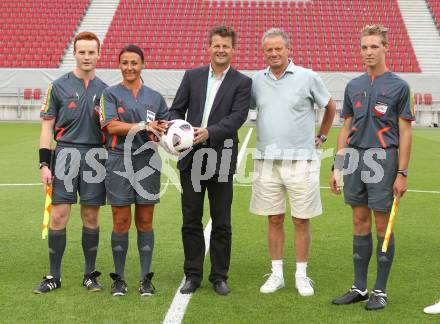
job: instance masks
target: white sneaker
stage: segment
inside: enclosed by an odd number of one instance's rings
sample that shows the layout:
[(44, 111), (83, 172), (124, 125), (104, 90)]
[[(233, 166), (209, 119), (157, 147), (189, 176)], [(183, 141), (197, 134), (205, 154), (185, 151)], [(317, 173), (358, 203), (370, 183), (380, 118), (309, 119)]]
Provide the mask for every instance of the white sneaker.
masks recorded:
[(425, 308), (424, 309), (424, 313), (429, 314), (440, 314), (440, 300), (434, 304)]
[(307, 277), (295, 277), (296, 281), (295, 286), (301, 296), (313, 296), (314, 294), (314, 290), (312, 286), (312, 282), (313, 283), (311, 279)]
[(273, 273), (269, 274), (264, 275), (269, 277), (265, 283), (261, 286), (260, 291), (262, 293), (273, 293), (280, 289), (284, 287), (284, 279), (278, 276)]

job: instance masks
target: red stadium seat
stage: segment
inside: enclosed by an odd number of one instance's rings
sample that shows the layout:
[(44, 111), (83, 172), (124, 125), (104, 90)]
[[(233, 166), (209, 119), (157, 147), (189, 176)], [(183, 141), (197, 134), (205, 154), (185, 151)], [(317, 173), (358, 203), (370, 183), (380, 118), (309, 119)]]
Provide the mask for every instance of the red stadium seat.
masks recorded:
[(41, 98), (41, 89), (37, 88), (35, 90), (34, 88), (33, 95), (33, 99), (36, 100), (40, 100)]
[(423, 96), (423, 101), (425, 105), (432, 105), (432, 94), (430, 93), (425, 93)]
[[(98, 67), (115, 68), (117, 54), (122, 47), (132, 42), (145, 49), (148, 66), (173, 69), (184, 67), (188, 68), (207, 63), (206, 48), (207, 31), (216, 24), (223, 23), (232, 25), (238, 34), (236, 61), (242, 69), (254, 69), (264, 67), (261, 56), (261, 36), (269, 27), (280, 26), (291, 36), (294, 49), (292, 55), (296, 63), (303, 64), (319, 70), (342, 71), (361, 71), (365, 68), (359, 58), (359, 32), (366, 23), (380, 23), (390, 28), (390, 53), (389, 64), (395, 72), (421, 72), (396, 0), (340, 0), (289, 1), (217, 0), (213, 1), (199, 0), (121, 0), (102, 46), (101, 60)], [(4, 51), (15, 55), (7, 60), (9, 67), (58, 67), (61, 57), (88, 5), (90, 0), (62, 0), (54, 1), (32, 0), (2, 0), (8, 5), (0, 14), (0, 39)], [(440, 9), (439, 0), (427, 0), (434, 17)], [(15, 29), (1, 27), (15, 25)], [(404, 47), (405, 51), (397, 52)]]
[(421, 105), (423, 102), (423, 97), (421, 93), (414, 93), (413, 97), (414, 103), (414, 104), (419, 105)]
[(25, 88), (23, 91), (23, 98), (24, 100), (28, 100), (32, 99), (32, 89), (28, 88)]
[(434, 22), (439, 30), (440, 30), (440, 2), (437, 0), (427, 0), (427, 2), (434, 20)]
[[(9, 67), (31, 68), (50, 67), (57, 67), (65, 49), (76, 29), (89, 3), (89, 0), (77, 0), (73, 2), (65, 0), (53, 1), (27, 0), (21, 0), (11, 1), (3, 0), (1, 6), (2, 8), (0, 30), (0, 39), (2, 46), (14, 51), (14, 54), (18, 54), (7, 62)], [(51, 55), (56, 52), (56, 57), (53, 63)]]

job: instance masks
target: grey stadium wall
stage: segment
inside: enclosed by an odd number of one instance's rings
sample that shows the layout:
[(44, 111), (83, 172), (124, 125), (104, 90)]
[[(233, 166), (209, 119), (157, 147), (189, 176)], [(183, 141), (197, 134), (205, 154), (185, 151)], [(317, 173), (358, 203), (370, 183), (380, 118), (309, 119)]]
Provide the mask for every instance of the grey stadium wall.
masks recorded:
[[(39, 120), (39, 111), (43, 98), (36, 100), (32, 98), (26, 100), (23, 95), (25, 89), (41, 89), (43, 97), (49, 83), (69, 71), (61, 69), (0, 69), (0, 120), (28, 121)], [(416, 73), (400, 73), (399, 75), (410, 84), (412, 92), (421, 94), (428, 93), (432, 94), (433, 102), (429, 106), (423, 103), (416, 105), (417, 117), (416, 126), (430, 126), (434, 124), (439, 124), (440, 116), (440, 75), (436, 74)], [(185, 70), (145, 70), (142, 76), (146, 85), (162, 93), (170, 106)], [(318, 72), (338, 105), (338, 111), (341, 108), (344, 90), (346, 83), (360, 73), (340, 73)], [(120, 82), (121, 78), (119, 70), (97, 70), (97, 75), (110, 85)], [(323, 113), (317, 110), (316, 117), (318, 122), (321, 118)], [(251, 77), (254, 71), (242, 71)], [(335, 124), (340, 123), (339, 118), (335, 118)]]

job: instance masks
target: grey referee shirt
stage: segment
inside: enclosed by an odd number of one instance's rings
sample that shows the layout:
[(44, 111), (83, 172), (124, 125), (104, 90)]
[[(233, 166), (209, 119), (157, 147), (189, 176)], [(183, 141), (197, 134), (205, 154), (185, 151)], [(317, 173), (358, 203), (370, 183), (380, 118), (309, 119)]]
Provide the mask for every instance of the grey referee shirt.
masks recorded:
[(100, 129), (99, 118), (99, 100), (103, 91), (107, 86), (102, 80), (97, 77), (89, 81), (87, 88), (85, 86), (83, 80), (75, 76), (73, 72), (69, 72), (59, 78), (49, 85), (40, 113), (40, 117), (44, 119), (56, 119), (54, 133), (55, 140), (60, 144), (102, 146), (104, 142), (104, 136)]
[(359, 76), (349, 82), (346, 87), (344, 97), (344, 102), (341, 117), (345, 118), (349, 117), (353, 117), (351, 130), (348, 137), (347, 144), (356, 147), (365, 149), (370, 148), (378, 148), (399, 147), (399, 118), (405, 119), (409, 121), (415, 120), (415, 115), (413, 102), (409, 84), (393, 72), (387, 72), (373, 79), (366, 73)]
[(252, 91), (252, 105), (258, 110), (257, 121), (257, 149), (253, 159), (298, 160), (315, 160), (319, 159), (314, 143), (315, 135), (315, 121), (314, 104), (321, 108), (326, 107), (331, 97), (326, 87), (317, 73), (311, 70), (295, 65), (291, 60), (285, 72), (278, 80), (272, 73), (269, 68), (258, 72), (253, 76)]
[[(113, 120), (117, 120), (128, 123), (137, 123), (143, 121), (164, 120), (168, 120), (169, 112), (165, 101), (162, 95), (158, 92), (146, 86), (142, 86), (135, 97), (132, 91), (121, 84), (117, 84), (106, 89), (103, 93), (101, 101), (101, 121), (102, 129), (105, 130), (106, 126)], [(106, 131), (107, 137), (107, 147), (109, 152), (120, 153), (124, 153), (125, 136), (109, 135)], [(132, 144), (131, 151), (134, 152), (144, 144), (150, 140), (148, 132), (138, 132), (135, 136)]]

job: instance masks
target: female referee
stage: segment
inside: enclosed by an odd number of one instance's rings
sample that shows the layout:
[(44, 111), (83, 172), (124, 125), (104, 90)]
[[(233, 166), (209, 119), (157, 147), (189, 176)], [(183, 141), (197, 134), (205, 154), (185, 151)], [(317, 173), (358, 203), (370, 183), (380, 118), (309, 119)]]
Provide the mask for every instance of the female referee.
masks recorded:
[(105, 89), (102, 96), (100, 113), (101, 119), (101, 126), (106, 134), (108, 154), (105, 183), (108, 203), (112, 206), (113, 226), (111, 241), (115, 272), (109, 275), (114, 281), (111, 292), (113, 296), (124, 296), (127, 292), (127, 285), (124, 279), (124, 272), (126, 256), (128, 248), (128, 234), (131, 223), (131, 204), (135, 205), (134, 217), (137, 230), (137, 242), (140, 259), (140, 283), (139, 292), (141, 296), (154, 296), (155, 289), (152, 283), (153, 274), (150, 269), (154, 244), (153, 217), (154, 205), (159, 202), (161, 161), (156, 146), (152, 140), (154, 134), (163, 134), (166, 128), (166, 123), (161, 120), (168, 120), (168, 108), (162, 95), (143, 84), (141, 73), (145, 66), (143, 52), (138, 46), (128, 45), (122, 49), (119, 55), (119, 66), (123, 79), (121, 83)]

